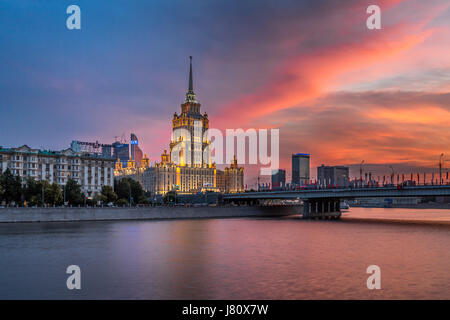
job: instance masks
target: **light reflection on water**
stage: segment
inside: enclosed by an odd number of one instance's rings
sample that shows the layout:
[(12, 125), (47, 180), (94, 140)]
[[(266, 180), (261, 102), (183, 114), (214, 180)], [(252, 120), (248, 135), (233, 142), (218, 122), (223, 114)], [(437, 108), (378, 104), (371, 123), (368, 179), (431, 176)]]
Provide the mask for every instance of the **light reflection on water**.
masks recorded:
[[(450, 221), (450, 210), (378, 209), (352, 208), (341, 221), (304, 221), (294, 217), (275, 219), (217, 219), (162, 221), (138, 221), (0, 224), (0, 298), (15, 298), (46, 299), (50, 298), (135, 299), (379, 299), (450, 299), (450, 227), (446, 222)], [(66, 267), (72, 264), (80, 265), (82, 272), (82, 291), (70, 291), (66, 289)], [(382, 290), (368, 290), (366, 286), (366, 267), (373, 264), (381, 266)], [(385, 223), (385, 218), (408, 222), (422, 220), (434, 223)]]

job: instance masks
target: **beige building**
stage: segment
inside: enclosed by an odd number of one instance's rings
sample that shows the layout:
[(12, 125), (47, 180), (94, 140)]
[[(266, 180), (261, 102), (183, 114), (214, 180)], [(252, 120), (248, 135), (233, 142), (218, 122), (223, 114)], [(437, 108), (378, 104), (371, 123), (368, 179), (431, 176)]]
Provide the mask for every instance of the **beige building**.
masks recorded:
[(120, 159), (117, 159), (116, 164), (115, 162), (114, 176), (119, 179), (126, 177), (132, 178), (137, 181), (144, 187), (144, 172), (149, 168), (150, 164), (149, 159), (146, 154), (139, 162), (135, 160), (128, 160), (126, 168), (124, 167)]
[(164, 194), (175, 189), (178, 193), (193, 193), (201, 191), (204, 189), (219, 191), (216, 186), (216, 169), (214, 165), (208, 166), (199, 166), (177, 165), (170, 160), (170, 153), (169, 155), (166, 149), (161, 156), (161, 162), (156, 162), (154, 166), (147, 169), (144, 174), (144, 189), (145, 189), (153, 194)]
[(244, 168), (242, 167), (238, 167), (236, 157), (234, 157), (233, 162), (234, 163), (231, 163), (229, 168), (225, 168), (224, 176), (225, 188), (225, 192), (229, 193), (244, 192)]
[(96, 154), (89, 154), (76, 152), (69, 148), (61, 151), (52, 151), (33, 149), (25, 145), (18, 148), (0, 148), (0, 172), (4, 173), (8, 167), (13, 174), (21, 177), (24, 184), (28, 178), (33, 178), (38, 181), (46, 180), (50, 183), (56, 183), (62, 187), (66, 184), (69, 177), (78, 182), (81, 186), (82, 192), (91, 197), (101, 192), (103, 186), (108, 185), (113, 187), (114, 183), (114, 159)]

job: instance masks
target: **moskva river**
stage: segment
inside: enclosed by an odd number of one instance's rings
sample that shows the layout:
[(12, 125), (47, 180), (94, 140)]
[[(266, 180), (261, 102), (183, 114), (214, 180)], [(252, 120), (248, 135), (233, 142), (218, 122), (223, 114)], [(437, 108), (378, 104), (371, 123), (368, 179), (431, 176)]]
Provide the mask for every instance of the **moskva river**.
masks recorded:
[[(0, 299), (279, 299), (450, 299), (450, 210), (382, 209), (352, 208), (338, 221), (307, 221), (294, 217), (271, 219), (255, 218), (185, 220), (90, 222), (28, 223), (0, 224)], [(81, 289), (68, 290), (66, 268), (71, 265), (79, 266)], [(380, 289), (368, 290), (367, 279), (372, 275), (367, 273), (367, 268), (372, 265), (379, 266)]]

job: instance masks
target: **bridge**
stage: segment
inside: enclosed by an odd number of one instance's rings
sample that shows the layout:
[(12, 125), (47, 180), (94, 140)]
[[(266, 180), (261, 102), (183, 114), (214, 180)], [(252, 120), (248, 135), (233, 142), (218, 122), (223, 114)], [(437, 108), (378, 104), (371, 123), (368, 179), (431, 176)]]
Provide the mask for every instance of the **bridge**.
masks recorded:
[(420, 185), (418, 186), (399, 186), (377, 187), (340, 188), (320, 189), (315, 188), (296, 190), (272, 190), (256, 192), (249, 192), (226, 194), (222, 197), (226, 203), (243, 204), (252, 205), (264, 200), (303, 200), (303, 218), (315, 218), (336, 219), (341, 216), (340, 207), (340, 202), (345, 199), (366, 198), (414, 197), (441, 196), (450, 196), (450, 185)]

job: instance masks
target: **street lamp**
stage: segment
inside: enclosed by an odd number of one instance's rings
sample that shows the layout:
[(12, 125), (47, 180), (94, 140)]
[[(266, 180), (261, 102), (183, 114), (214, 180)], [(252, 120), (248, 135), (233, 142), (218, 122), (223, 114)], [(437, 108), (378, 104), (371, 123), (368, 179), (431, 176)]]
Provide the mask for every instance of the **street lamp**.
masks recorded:
[(363, 165), (365, 161), (366, 160), (362, 160), (360, 164), (360, 181), (362, 186), (362, 177), (363, 169)]
[(442, 153), (439, 158), (439, 173), (440, 179), (439, 184), (442, 184), (442, 160), (444, 156), (444, 153)]
[(42, 191), (41, 189), (42, 193), (42, 205), (44, 208), (44, 188), (43, 183), (41, 183), (41, 187)]
[[(70, 178), (70, 172), (68, 172), (67, 175), (67, 180), (64, 181), (64, 206), (66, 205), (66, 185), (68, 181)], [(64, 174), (63, 175), (64, 177)]]

